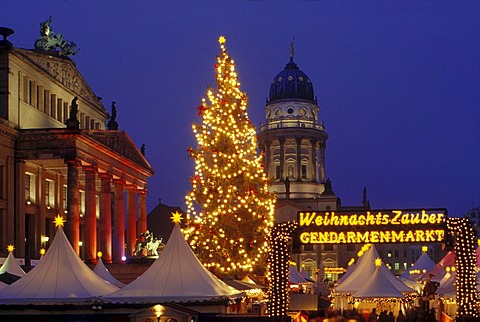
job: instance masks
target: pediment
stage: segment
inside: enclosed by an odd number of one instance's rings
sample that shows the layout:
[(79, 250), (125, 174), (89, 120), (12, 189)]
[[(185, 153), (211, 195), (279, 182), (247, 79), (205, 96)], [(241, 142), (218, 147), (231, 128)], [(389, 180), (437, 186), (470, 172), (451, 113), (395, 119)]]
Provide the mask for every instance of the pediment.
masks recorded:
[(67, 87), (75, 95), (82, 98), (103, 111), (107, 112), (104, 106), (80, 73), (77, 69), (75, 63), (69, 57), (60, 56), (58, 52), (41, 52), (17, 48), (15, 50), (57, 81)]
[(126, 132), (124, 131), (105, 131), (95, 130), (93, 131), (87, 131), (86, 134), (95, 140), (126, 158), (141, 166), (146, 169), (149, 169), (153, 174), (153, 169)]

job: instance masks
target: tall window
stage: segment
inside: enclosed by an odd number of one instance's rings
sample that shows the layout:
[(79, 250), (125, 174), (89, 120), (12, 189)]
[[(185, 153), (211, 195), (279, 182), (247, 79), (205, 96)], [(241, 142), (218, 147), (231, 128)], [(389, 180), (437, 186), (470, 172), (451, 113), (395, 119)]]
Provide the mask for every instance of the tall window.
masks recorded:
[(35, 202), (35, 183), (34, 179), (35, 177), (34, 175), (30, 173), (26, 173), (25, 176), (25, 199), (26, 203), (30, 204)]
[(85, 191), (80, 190), (79, 193), (79, 204), (80, 216), (83, 217), (85, 213)]
[(54, 185), (54, 181), (47, 179), (45, 183), (45, 205), (46, 205), (48, 209), (55, 206), (55, 196)]
[(62, 190), (62, 198), (63, 208), (66, 213), (67, 210), (67, 186), (65, 185), (63, 185)]
[(303, 164), (302, 165), (301, 167), (302, 171), (302, 178), (305, 179), (307, 178), (307, 165)]

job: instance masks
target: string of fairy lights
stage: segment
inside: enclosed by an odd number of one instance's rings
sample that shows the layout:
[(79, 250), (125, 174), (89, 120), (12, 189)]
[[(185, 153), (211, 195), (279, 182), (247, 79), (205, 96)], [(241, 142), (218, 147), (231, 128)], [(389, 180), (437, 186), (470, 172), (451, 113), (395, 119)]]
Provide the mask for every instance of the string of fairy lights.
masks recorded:
[(480, 305), (477, 288), (476, 275), (476, 250), (475, 231), (471, 222), (466, 218), (448, 218), (447, 225), (448, 232), (456, 236), (454, 248), (455, 252), (456, 289), (457, 305), (458, 305), (457, 314), (463, 317), (480, 317), (479, 313)]
[(269, 292), (268, 290), (270, 307), (269, 308), (271, 317), (280, 317), (288, 315), (288, 310), (290, 299), (289, 279), (290, 271), (290, 243), (293, 231), (298, 227), (298, 223), (295, 221), (290, 221), (288, 222), (276, 224), (271, 233), (271, 251), (268, 262), (269, 268)]
[(187, 152), (195, 163), (195, 173), (190, 179), (192, 188), (186, 196), (187, 215), (186, 227), (183, 231), (187, 240), (202, 263), (215, 274), (239, 277), (256, 269), (264, 269), (269, 247), (267, 239), (273, 224), (275, 197), (268, 190), (268, 181), (265, 174), (262, 156), (257, 153), (256, 129), (249, 120), (247, 112), (247, 95), (241, 91), (234, 61), (225, 48), (226, 39), (220, 36), (219, 41), (221, 52), (215, 65), (215, 72), (217, 88), (208, 88), (201, 105), (197, 107), (198, 115), (202, 120), (201, 124), (193, 123), (192, 129), (197, 141), (197, 148), (189, 148)]

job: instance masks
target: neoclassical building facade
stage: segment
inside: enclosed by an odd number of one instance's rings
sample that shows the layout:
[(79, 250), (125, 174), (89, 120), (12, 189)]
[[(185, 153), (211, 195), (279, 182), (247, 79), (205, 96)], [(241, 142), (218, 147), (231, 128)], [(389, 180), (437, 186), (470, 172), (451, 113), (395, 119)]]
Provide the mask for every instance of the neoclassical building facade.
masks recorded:
[(52, 241), (55, 231), (52, 221), (54, 217), (60, 214), (66, 218), (65, 232), (75, 250), (85, 261), (96, 262), (98, 250), (103, 253), (103, 260), (107, 262), (119, 262), (133, 253), (137, 236), (147, 229), (146, 213), (147, 180), (155, 173), (143, 154), (136, 146), (125, 131), (119, 130), (116, 121), (116, 106), (112, 103), (112, 116), (106, 109), (79, 72), (74, 61), (60, 50), (23, 49), (15, 47), (7, 38), (13, 31), (7, 28), (0, 28), (4, 40), (0, 41), (0, 250), (4, 251), (9, 243), (15, 245), (15, 256), (21, 258), (38, 259), (42, 248), (48, 248), (48, 243)]

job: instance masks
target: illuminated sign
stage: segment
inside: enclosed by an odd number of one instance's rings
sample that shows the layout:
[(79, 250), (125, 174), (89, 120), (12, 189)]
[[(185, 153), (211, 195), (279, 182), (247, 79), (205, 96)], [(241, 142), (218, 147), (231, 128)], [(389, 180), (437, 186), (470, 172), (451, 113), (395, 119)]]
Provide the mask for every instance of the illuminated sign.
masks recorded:
[(369, 243), (414, 243), (445, 242), (445, 225), (447, 214), (446, 209), (423, 209), (421, 210), (371, 210), (360, 213), (338, 213), (334, 211), (320, 212), (298, 212), (299, 237), (301, 244), (346, 244)]
[(347, 270), (345, 268), (341, 267), (325, 267), (324, 270), (325, 273), (334, 274), (342, 274), (346, 272)]

